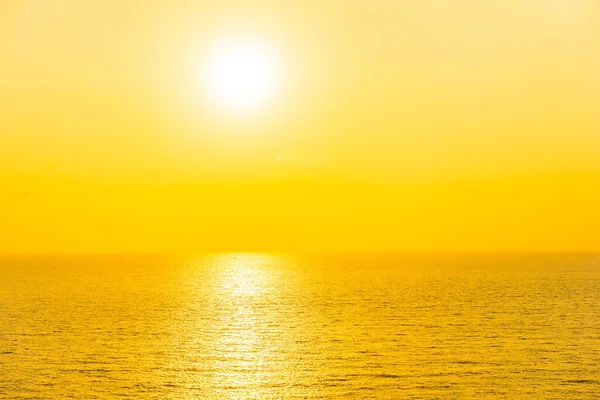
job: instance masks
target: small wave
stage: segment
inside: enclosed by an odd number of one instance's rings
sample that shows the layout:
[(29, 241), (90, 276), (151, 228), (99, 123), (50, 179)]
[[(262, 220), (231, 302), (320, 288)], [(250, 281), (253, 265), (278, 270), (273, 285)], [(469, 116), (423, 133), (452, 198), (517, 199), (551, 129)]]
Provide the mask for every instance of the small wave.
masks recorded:
[(600, 381), (596, 380), (588, 379), (573, 379), (571, 380), (566, 380), (567, 383), (578, 384), (593, 384), (600, 383)]
[(384, 374), (375, 374), (371, 376), (378, 378), (396, 379), (402, 378), (402, 376), (393, 374), (388, 374), (382, 373)]

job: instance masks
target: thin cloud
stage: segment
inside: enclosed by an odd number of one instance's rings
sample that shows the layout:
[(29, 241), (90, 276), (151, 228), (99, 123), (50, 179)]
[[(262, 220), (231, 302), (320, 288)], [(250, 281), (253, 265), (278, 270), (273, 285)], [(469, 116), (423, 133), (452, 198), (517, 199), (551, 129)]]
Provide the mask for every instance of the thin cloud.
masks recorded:
[(18, 191), (8, 192), (7, 195), (9, 198), (16, 199), (27, 199), (35, 196), (36, 194), (34, 191), (30, 190), (21, 190), (23, 191)]
[(322, 166), (327, 164), (326, 160), (313, 156), (304, 157), (293, 155), (279, 155), (275, 158), (277, 162), (283, 165), (299, 166), (310, 167)]

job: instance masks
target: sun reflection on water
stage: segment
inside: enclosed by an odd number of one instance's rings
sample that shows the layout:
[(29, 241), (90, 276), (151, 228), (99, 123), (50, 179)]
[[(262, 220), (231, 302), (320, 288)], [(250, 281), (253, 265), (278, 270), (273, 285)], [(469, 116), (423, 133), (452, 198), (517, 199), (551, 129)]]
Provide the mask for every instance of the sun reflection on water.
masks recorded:
[(220, 287), (222, 294), (237, 297), (260, 296), (267, 292), (272, 281), (272, 276), (267, 269), (269, 265), (273, 261), (271, 257), (267, 255), (246, 254), (240, 255), (224, 255), (220, 257), (220, 264), (223, 265), (222, 278)]
[(222, 371), (216, 378), (220, 394), (223, 398), (237, 399), (259, 398), (269, 377), (269, 360), (278, 350), (268, 338), (269, 332), (266, 328), (272, 318), (269, 312), (269, 303), (278, 283), (272, 267), (275, 257), (259, 254), (219, 255), (215, 264), (218, 265), (218, 282), (215, 288), (217, 292), (215, 297), (219, 299), (220, 317), (216, 326), (213, 352), (218, 355), (215, 361), (215, 371)]

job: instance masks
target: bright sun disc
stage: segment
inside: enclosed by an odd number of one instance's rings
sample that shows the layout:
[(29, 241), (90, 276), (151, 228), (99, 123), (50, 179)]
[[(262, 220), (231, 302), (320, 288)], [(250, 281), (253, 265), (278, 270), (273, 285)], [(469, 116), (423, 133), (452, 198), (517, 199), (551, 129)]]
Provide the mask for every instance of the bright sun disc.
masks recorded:
[(259, 41), (247, 40), (232, 40), (216, 45), (207, 61), (206, 80), (206, 87), (211, 98), (222, 108), (237, 112), (248, 112), (263, 108), (273, 97), (277, 88), (278, 80), (278, 71), (276, 60), (273, 53), (269, 47)]

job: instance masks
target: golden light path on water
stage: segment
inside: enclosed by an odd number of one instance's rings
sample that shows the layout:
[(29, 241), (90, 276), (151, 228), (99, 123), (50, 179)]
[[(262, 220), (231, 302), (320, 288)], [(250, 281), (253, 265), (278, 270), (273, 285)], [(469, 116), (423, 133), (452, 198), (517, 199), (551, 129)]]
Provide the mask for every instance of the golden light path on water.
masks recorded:
[(0, 258), (0, 392), (13, 399), (48, 398), (284, 399), (289, 398), (322, 399), (472, 398), (591, 399), (600, 388), (600, 333), (597, 322), (600, 317), (600, 254), (462, 255), (328, 254), (317, 255), (215, 254), (192, 259), (140, 257)]
[(277, 284), (265, 268), (270, 258), (253, 255), (240, 255), (238, 256), (222, 256), (220, 264), (227, 265), (222, 272), (220, 285), (216, 286), (217, 291), (214, 296), (222, 299), (227, 305), (229, 312), (222, 314), (221, 331), (216, 340), (214, 352), (225, 352), (224, 356), (218, 367), (222, 371), (230, 371), (222, 376), (225, 386), (232, 389), (241, 389), (241, 393), (232, 398), (244, 399), (250, 397), (260, 398), (260, 392), (255, 386), (260, 383), (260, 372), (264, 365), (264, 353), (273, 351), (265, 341), (265, 335), (260, 332), (261, 317), (255, 309), (267, 292)]

